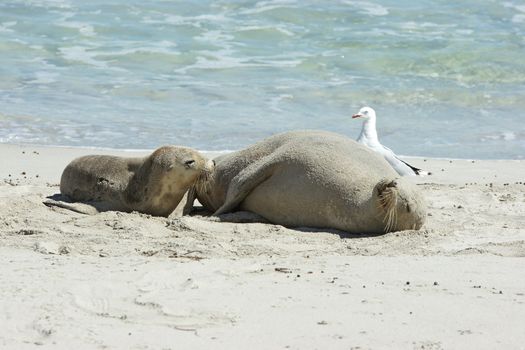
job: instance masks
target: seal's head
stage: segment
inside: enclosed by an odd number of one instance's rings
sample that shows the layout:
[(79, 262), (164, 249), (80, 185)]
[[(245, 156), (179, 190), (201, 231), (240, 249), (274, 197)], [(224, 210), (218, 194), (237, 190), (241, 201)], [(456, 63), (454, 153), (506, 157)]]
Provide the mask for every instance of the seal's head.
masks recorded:
[(387, 232), (405, 230), (417, 230), (421, 228), (425, 221), (426, 217), (426, 204), (423, 197), (414, 184), (403, 178), (397, 178), (393, 180), (382, 180), (374, 187), (374, 193), (378, 199), (378, 205), (384, 224), (384, 231)]
[(374, 110), (370, 107), (364, 107), (360, 109), (358, 113), (353, 115), (352, 117), (353, 119), (358, 118), (364, 119), (365, 121), (368, 120), (375, 120), (376, 118), (376, 114)]
[(175, 146), (164, 146), (157, 149), (150, 155), (149, 160), (152, 170), (163, 177), (169, 178), (169, 182), (173, 181), (180, 184), (186, 184), (195, 182), (201, 176), (207, 176), (205, 175), (213, 170), (213, 161), (207, 159), (199, 153), (191, 148)]
[(174, 146), (164, 146), (157, 149), (146, 159), (141, 167), (136, 172), (127, 189), (127, 201), (133, 204), (134, 209), (140, 211), (147, 212), (153, 215), (162, 216), (167, 216), (174, 210), (181, 200), (186, 192), (198, 181), (200, 177), (207, 177), (213, 168), (213, 161), (207, 159), (198, 152), (190, 148)]

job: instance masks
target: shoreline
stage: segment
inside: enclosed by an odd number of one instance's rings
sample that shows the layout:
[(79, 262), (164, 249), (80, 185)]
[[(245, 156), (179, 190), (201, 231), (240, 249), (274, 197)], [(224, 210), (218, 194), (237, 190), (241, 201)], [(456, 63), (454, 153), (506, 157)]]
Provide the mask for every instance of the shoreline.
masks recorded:
[[(522, 277), (525, 258), (525, 160), (444, 160), (428, 158), (408, 158), (411, 164), (433, 172), (432, 176), (412, 178), (424, 193), (428, 207), (427, 221), (421, 230), (394, 232), (382, 235), (354, 235), (327, 229), (291, 228), (251, 221), (243, 212), (232, 214), (229, 221), (198, 215), (164, 218), (136, 213), (106, 212), (95, 215), (84, 215), (61, 208), (44, 206), (43, 200), (58, 193), (61, 172), (68, 163), (78, 156), (94, 153), (92, 149), (42, 147), (27, 145), (0, 144), (0, 180), (0, 274), (6, 282), (0, 285), (0, 321), (7, 326), (0, 329), (0, 347), (22, 349), (59, 349), (104, 347), (113, 349), (154, 348), (230, 349), (235, 348), (347, 349), (352, 347), (371, 348), (423, 348), (440, 349), (519, 348), (525, 341), (525, 281)], [(142, 156), (150, 153), (109, 150), (101, 153), (128, 156)]]
[[(82, 150), (89, 150), (105, 152), (140, 153), (150, 153), (154, 151), (154, 149), (136, 149), (118, 148), (100, 147), (80, 146), (58, 145), (48, 145), (32, 144), (20, 143), (0, 142), (0, 147), (4, 146), (14, 146), (22, 148), (29, 148), (33, 147), (36, 149), (59, 149)], [(202, 153), (221, 154), (234, 152), (237, 150), (220, 150), (216, 151), (210, 150), (196, 150)], [(159, 145), (158, 147), (165, 146), (163, 145)], [(183, 145), (175, 145), (178, 146), (185, 146)]]
[[(82, 150), (88, 150), (106, 152), (102, 154), (111, 154), (111, 152), (122, 153), (136, 153), (141, 154), (151, 152), (155, 149), (136, 149), (118, 148), (81, 146), (59, 145), (47, 145), (23, 143), (0, 142), (0, 147), (5, 146), (14, 146), (22, 148), (29, 148), (33, 147), (36, 149), (59, 149)], [(443, 157), (438, 157), (415, 155), (410, 155), (398, 154), (398, 156), (404, 159), (423, 159), (440, 160), (475, 161), (525, 161), (525, 159), (507, 158), (465, 158)], [(205, 150), (195, 149), (204, 154), (210, 154), (217, 155), (230, 153), (238, 151), (238, 149), (214, 150)], [(254, 143), (258, 141), (260, 140), (255, 140)], [(186, 146), (184, 145), (176, 145), (179, 146)], [(160, 147), (165, 144), (157, 146)]]
[[(75, 158), (90, 154), (103, 154), (127, 157), (141, 157), (150, 154), (153, 150), (133, 150), (103, 149), (63, 146), (58, 147), (10, 144), (0, 143), (0, 154), (7, 166), (0, 168), (0, 179), (16, 179), (23, 182), (34, 181), (38, 183), (55, 183), (60, 180), (61, 173), (67, 164)], [(414, 181), (421, 184), (426, 183), (437, 183), (460, 184), (477, 182), (492, 183), (508, 183), (525, 182), (525, 165), (525, 160), (490, 160), (456, 159), (403, 156), (410, 164), (433, 173), (432, 175), (423, 177), (413, 177)], [(225, 153), (217, 151), (205, 151), (201, 153), (207, 157), (212, 158)]]

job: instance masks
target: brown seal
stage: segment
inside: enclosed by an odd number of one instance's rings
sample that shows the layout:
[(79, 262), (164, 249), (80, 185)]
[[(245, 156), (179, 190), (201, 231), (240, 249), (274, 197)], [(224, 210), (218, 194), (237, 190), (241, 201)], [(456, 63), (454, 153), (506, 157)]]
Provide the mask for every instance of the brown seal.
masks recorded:
[(198, 178), (209, 173), (213, 166), (213, 161), (209, 161), (196, 151), (190, 148), (174, 146), (164, 146), (157, 149), (150, 155), (144, 158), (131, 158), (101, 155), (91, 155), (78, 158), (72, 161), (63, 171), (60, 184), (61, 193), (74, 201), (84, 203), (69, 203), (62, 201), (45, 201), (46, 204), (56, 205), (84, 213), (94, 213), (102, 211), (113, 210), (129, 212), (136, 211), (157, 216), (168, 216), (177, 206), (189, 188), (196, 182)]
[(294, 131), (273, 136), (241, 151), (221, 156), (215, 159), (215, 167), (211, 175), (196, 184), (193, 192), (204, 207), (218, 215), (237, 210), (252, 211), (273, 223), (294, 227), (332, 228), (354, 233), (377, 233), (420, 228), (426, 219), (426, 206), (423, 198), (416, 186), (398, 175), (380, 155), (344, 136), (324, 131)]

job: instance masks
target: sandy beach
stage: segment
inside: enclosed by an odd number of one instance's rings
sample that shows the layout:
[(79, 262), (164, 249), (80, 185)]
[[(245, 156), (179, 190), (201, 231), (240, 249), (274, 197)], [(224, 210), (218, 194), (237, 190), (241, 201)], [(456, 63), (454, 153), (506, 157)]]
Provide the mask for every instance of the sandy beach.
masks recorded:
[(164, 218), (135, 213), (106, 212), (91, 216), (42, 204), (46, 197), (59, 193), (60, 174), (67, 163), (77, 156), (88, 154), (144, 155), (149, 152), (124, 152), (0, 144), (0, 240), (0, 349), (411, 349), (525, 349), (525, 160), (461, 160), (410, 158), (410, 162), (433, 173), (428, 177), (414, 179), (425, 194), (428, 204), (428, 217), (423, 229), (374, 236), (350, 235), (344, 232), (303, 228), (292, 229), (277, 225), (249, 222), (250, 216), (243, 213), (231, 214), (228, 222), (200, 215)]

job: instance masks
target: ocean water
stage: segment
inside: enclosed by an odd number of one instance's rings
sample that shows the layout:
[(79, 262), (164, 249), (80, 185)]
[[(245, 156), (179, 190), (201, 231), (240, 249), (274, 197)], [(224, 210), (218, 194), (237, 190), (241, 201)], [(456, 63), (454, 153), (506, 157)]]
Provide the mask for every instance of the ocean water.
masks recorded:
[(322, 129), (336, 131), (356, 139), (362, 124), (350, 116), (365, 104), (377, 111), (380, 140), (399, 154), (457, 158), (525, 158), (525, 1), (489, 1), (389, 0), (355, 1), (271, 0), (267, 1), (83, 0), (5, 0), (0, 2), (0, 142), (133, 149), (151, 149), (163, 144), (187, 145), (202, 150), (236, 150), (275, 133), (295, 129)]

